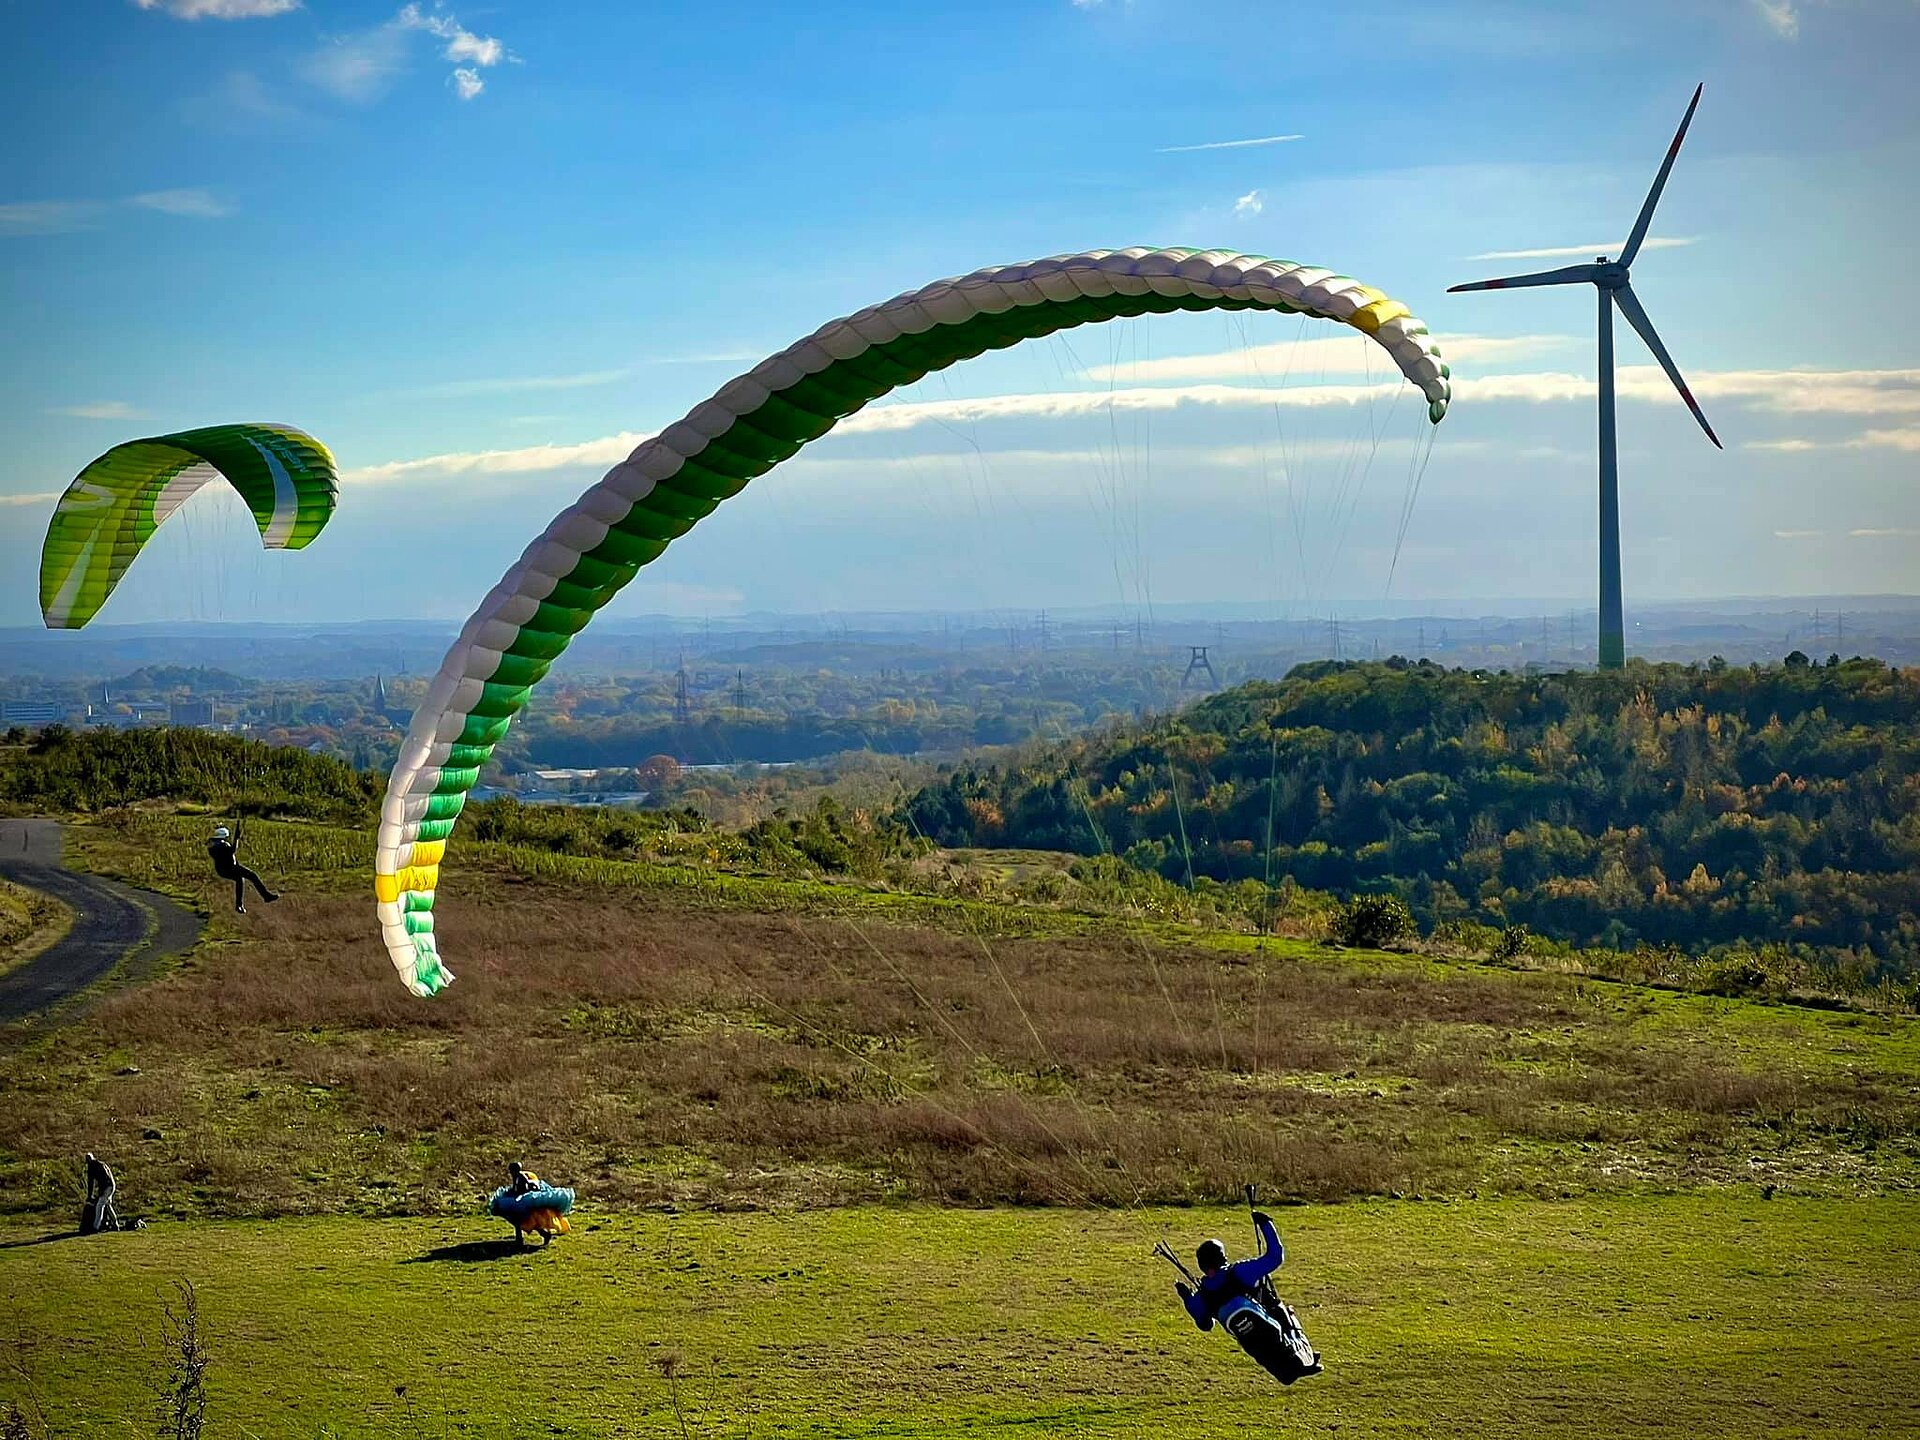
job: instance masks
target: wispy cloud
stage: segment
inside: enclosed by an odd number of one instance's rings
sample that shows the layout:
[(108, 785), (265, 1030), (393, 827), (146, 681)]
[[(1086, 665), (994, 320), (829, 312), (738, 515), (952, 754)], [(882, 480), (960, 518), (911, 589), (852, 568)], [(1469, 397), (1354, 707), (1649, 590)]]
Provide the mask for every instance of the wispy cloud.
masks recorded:
[(707, 352), (698, 352), (689, 354), (646, 357), (636, 363), (651, 365), (667, 365), (758, 362), (766, 356), (769, 351), (762, 349)]
[(470, 32), (449, 12), (438, 9), (426, 11), (418, 3), (407, 3), (399, 12), (394, 23), (402, 29), (426, 32), (445, 42), (442, 57), (456, 65), (448, 80), (462, 101), (472, 100), (484, 91), (485, 83), (479, 72), (513, 58), (499, 39)]
[(301, 0), (132, 0), (137, 8), (148, 11), (159, 10), (176, 18), (187, 20), (211, 19), (231, 20), (273, 17), (299, 8)]
[(1781, 38), (1791, 40), (1799, 37), (1800, 18), (1795, 0), (1751, 0), (1752, 6), (1769, 29)]
[(443, 42), (441, 57), (455, 65), (446, 81), (461, 101), (470, 101), (484, 92), (485, 82), (479, 71), (515, 59), (499, 39), (470, 32), (448, 11), (408, 2), (390, 20), (369, 30), (334, 37), (307, 57), (301, 71), (309, 83), (348, 103), (368, 103), (384, 95), (397, 75), (405, 69), (410, 39), (414, 34), (427, 34)]
[(141, 413), (126, 402), (117, 400), (87, 403), (51, 408), (48, 413), (66, 417), (93, 420), (114, 420), (135, 418)]
[[(950, 430), (1000, 421), (1070, 419), (1117, 413), (1150, 414), (1186, 409), (1326, 409), (1391, 400), (1406, 384), (1395, 374), (1373, 382), (1293, 384), (1274, 389), (1260, 384), (1133, 385), (1107, 390), (1020, 393), (875, 405), (850, 417), (834, 428), (837, 435), (900, 435), (931, 426)], [(618, 463), (651, 434), (626, 432), (586, 442), (443, 454), (343, 471), (344, 482), (381, 483), (485, 475), (521, 475)], [(1907, 377), (1920, 397), (1920, 371), (1858, 372), (1706, 372), (1696, 378), (1695, 393), (1705, 398), (1742, 399), (1757, 408), (1777, 408), (1783, 380), (1795, 381), (1802, 406), (1810, 408), (1824, 396), (1835, 410), (1878, 388), (1861, 378)], [(1551, 372), (1456, 378), (1455, 396), (1478, 404), (1513, 403), (1540, 404), (1592, 399), (1597, 387), (1588, 376)], [(1621, 368), (1618, 378), (1621, 398), (1677, 406), (1680, 402), (1662, 372), (1652, 365)], [(1561, 336), (1504, 340), (1473, 336), (1490, 346), (1561, 342)]]
[(1305, 138), (1303, 134), (1281, 134), (1260, 137), (1160, 147), (1154, 153), (1167, 154), (1257, 147), (1299, 141)]
[(38, 492), (25, 494), (0, 495), (0, 507), (16, 507), (35, 506), (58, 501), (61, 492)]
[(407, 37), (402, 29), (390, 22), (366, 31), (331, 37), (304, 59), (298, 72), (310, 84), (337, 99), (356, 104), (368, 103), (384, 95), (397, 75), (405, 68)]
[(201, 125), (231, 129), (250, 121), (283, 122), (298, 118), (302, 113), (291, 99), (291, 86), (270, 86), (253, 71), (240, 69), (225, 72), (208, 91), (184, 101), (184, 107)]
[(167, 214), (184, 217), (208, 219), (224, 218), (234, 213), (234, 206), (204, 188), (178, 188), (147, 192), (131, 196), (127, 203)]
[(522, 475), (588, 466), (611, 466), (622, 460), (651, 433), (623, 432), (614, 435), (571, 445), (546, 444), (516, 449), (449, 453), (340, 471), (340, 479), (346, 483), (372, 484), (477, 475)]
[(173, 189), (141, 193), (116, 202), (91, 200), (48, 200), (0, 204), (0, 237), (18, 237), (69, 233), (91, 228), (117, 203), (182, 217), (207, 219), (224, 217), (233, 213), (233, 207), (203, 189)]
[(1817, 529), (1777, 529), (1772, 532), (1775, 538), (1783, 540), (1800, 540), (1820, 538), (1827, 532)]
[(1796, 437), (1750, 442), (1742, 448), (1758, 451), (1781, 453), (1803, 453), (1828, 450), (1891, 450), (1907, 452), (1920, 452), (1920, 427), (1872, 429), (1859, 435), (1835, 440), (1818, 440)]
[[(1592, 258), (1601, 254), (1616, 255), (1624, 248), (1625, 240), (1614, 242), (1599, 242), (1591, 244), (1534, 248), (1486, 252), (1466, 257), (1470, 261), (1572, 258)], [(1673, 237), (1649, 236), (1643, 242), (1643, 249), (1665, 249), (1683, 247), (1697, 243), (1700, 237)]]
[(1236, 199), (1232, 212), (1236, 218), (1249, 218), (1259, 215), (1265, 207), (1262, 193), (1259, 189), (1255, 189)]
[[(1393, 364), (1372, 342), (1354, 333), (1246, 346), (1226, 351), (1093, 366), (1084, 375), (1095, 382), (1150, 383), (1203, 380), (1278, 381), (1282, 379), (1334, 375), (1379, 375)], [(1448, 337), (1442, 345), (1448, 363), (1508, 362), (1564, 349), (1577, 341), (1575, 337), (1552, 335), (1489, 337), (1467, 335)]]
[(456, 62), (470, 62), (486, 68), (495, 65), (508, 57), (504, 45), (495, 38), (478, 36), (464, 28), (452, 14), (443, 11), (425, 12), (417, 2), (404, 5), (395, 20), (403, 28), (424, 31), (446, 41), (444, 58)]
[(411, 398), (460, 398), (499, 394), (580, 389), (608, 385), (628, 378), (632, 371), (623, 369), (550, 376), (482, 378), (445, 382), (398, 392), (400, 396)]
[[(1688, 377), (1696, 399), (1736, 401), (1757, 410), (1785, 414), (1877, 415), (1920, 414), (1920, 370), (1825, 370), (1698, 371)], [(1540, 403), (1593, 398), (1598, 389), (1592, 377), (1562, 372), (1540, 372), (1457, 378), (1454, 383), (1455, 397)], [(1621, 398), (1679, 406), (1680, 400), (1657, 365), (1621, 366), (1616, 373), (1616, 387)]]
[(96, 202), (55, 200), (19, 202), (0, 204), (0, 236), (27, 236), (65, 233), (88, 228), (97, 217), (102, 207)]
[(1903, 527), (1891, 528), (1859, 528), (1848, 530), (1849, 538), (1908, 538), (1920, 536), (1920, 529)]
[[(573, 445), (543, 445), (514, 449), (451, 453), (342, 471), (346, 483), (431, 482), (484, 476), (520, 476), (592, 466), (612, 468), (651, 436), (629, 432)], [(785, 463), (785, 471), (913, 478), (944, 470), (967, 470), (986, 456), (998, 467), (1038, 469), (1112, 465), (1113, 453), (1098, 447), (1017, 445), (1001, 448), (968, 442), (963, 453), (937, 451), (890, 455), (802, 455)], [(1271, 479), (1284, 480), (1284, 465), (1310, 459), (1350, 457), (1353, 448), (1347, 440), (1309, 440), (1293, 437), (1283, 449), (1246, 444), (1155, 447), (1158, 463), (1241, 471), (1260, 466), (1272, 467)], [(884, 407), (884, 412), (864, 412), (836, 427), (836, 433), (903, 432), (930, 427), (944, 430), (985, 417), (981, 402), (942, 402)], [(1104, 412), (1107, 396), (1092, 397), (996, 397), (1000, 400), (1097, 401), (1095, 405), (990, 406), (992, 416)], [(1382, 456), (1410, 453), (1421, 443), (1409, 437), (1388, 437), (1376, 449)], [(1487, 450), (1485, 443), (1462, 441), (1456, 448), (1462, 453)], [(1244, 404), (1265, 403), (1271, 397), (1247, 395)], [(1117, 400), (1123, 407), (1135, 398), (1122, 391)], [(1532, 458), (1560, 458), (1560, 452), (1535, 453)]]

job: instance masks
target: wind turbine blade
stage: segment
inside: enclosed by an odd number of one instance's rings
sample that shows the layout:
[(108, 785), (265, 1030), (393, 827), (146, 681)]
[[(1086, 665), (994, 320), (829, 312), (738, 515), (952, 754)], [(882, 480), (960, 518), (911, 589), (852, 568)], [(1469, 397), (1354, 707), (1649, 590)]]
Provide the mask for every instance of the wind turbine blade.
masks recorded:
[(1678, 153), (1700, 100), (1704, 86), (1702, 82), (1696, 89), (1677, 132), (1664, 159), (1617, 263), (1623, 267), (1630, 267), (1647, 234), (1655, 208), (1666, 184)]
[(1689, 389), (1630, 286), (1624, 286), (1613, 292), (1615, 304), (1654, 355), (1708, 437), (1719, 448), (1724, 448)]
[(1598, 273), (1598, 265), (1584, 264), (1517, 276), (1461, 284), (1450, 287), (1447, 293), (1566, 284), (1592, 281)]

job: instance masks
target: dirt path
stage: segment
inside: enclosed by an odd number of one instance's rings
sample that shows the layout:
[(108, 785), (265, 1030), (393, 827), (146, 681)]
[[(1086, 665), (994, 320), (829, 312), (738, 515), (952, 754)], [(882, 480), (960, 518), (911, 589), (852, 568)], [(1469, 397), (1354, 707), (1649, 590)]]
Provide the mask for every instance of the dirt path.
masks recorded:
[(57, 1005), (124, 964), (142, 967), (188, 948), (200, 937), (201, 920), (173, 900), (114, 881), (64, 868), (60, 824), (50, 820), (0, 820), (0, 876), (38, 891), (67, 905), (75, 914), (69, 933), (36, 957), (0, 976), (0, 1024), (18, 1020)]

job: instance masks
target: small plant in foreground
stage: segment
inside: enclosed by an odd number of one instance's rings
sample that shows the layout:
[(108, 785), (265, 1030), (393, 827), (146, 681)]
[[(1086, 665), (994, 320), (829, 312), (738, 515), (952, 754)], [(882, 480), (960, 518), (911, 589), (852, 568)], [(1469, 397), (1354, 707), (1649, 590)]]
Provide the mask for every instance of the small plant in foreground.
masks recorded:
[(164, 1307), (161, 1329), (166, 1359), (166, 1369), (158, 1384), (160, 1407), (160, 1435), (167, 1440), (199, 1440), (204, 1431), (207, 1401), (205, 1378), (211, 1363), (201, 1332), (197, 1292), (191, 1281), (176, 1281), (178, 1301)]

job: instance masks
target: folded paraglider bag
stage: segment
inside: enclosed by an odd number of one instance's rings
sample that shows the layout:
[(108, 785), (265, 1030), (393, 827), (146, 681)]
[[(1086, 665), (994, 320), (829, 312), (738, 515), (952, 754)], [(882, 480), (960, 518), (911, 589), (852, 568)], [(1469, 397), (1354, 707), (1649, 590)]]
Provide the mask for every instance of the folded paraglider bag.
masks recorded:
[(574, 1190), (561, 1187), (542, 1186), (518, 1195), (511, 1195), (505, 1186), (495, 1191), (489, 1203), (490, 1213), (511, 1223), (520, 1231), (539, 1231), (546, 1234), (565, 1233), (569, 1227), (565, 1218), (574, 1204)]
[(1226, 1318), (1224, 1326), (1251, 1358), (1281, 1383), (1289, 1385), (1311, 1372), (1315, 1374), (1315, 1358), (1301, 1331), (1284, 1327), (1265, 1312), (1252, 1306), (1245, 1306)]

